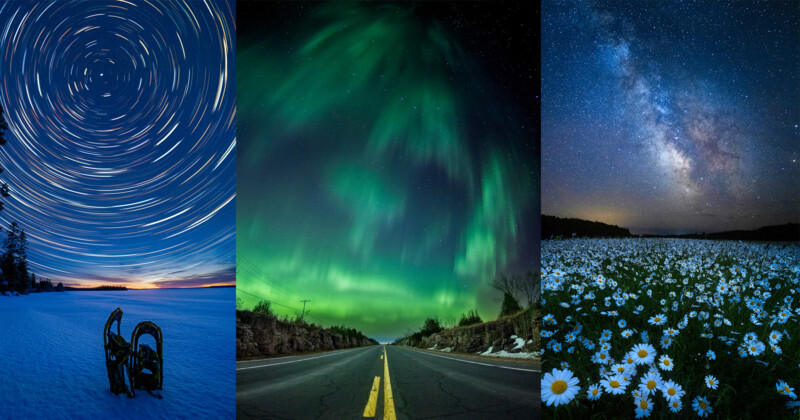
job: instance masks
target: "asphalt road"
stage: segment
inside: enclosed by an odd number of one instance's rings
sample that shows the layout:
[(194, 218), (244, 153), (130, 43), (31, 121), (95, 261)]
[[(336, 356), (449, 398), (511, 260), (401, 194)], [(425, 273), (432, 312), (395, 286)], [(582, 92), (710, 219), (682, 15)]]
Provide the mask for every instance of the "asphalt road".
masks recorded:
[(335, 351), (302, 356), (293, 356), (253, 361), (237, 362), (237, 418), (300, 419), (359, 419), (374, 413), (374, 418), (423, 419), (540, 419), (540, 372), (535, 364), (473, 357), (387, 345)]

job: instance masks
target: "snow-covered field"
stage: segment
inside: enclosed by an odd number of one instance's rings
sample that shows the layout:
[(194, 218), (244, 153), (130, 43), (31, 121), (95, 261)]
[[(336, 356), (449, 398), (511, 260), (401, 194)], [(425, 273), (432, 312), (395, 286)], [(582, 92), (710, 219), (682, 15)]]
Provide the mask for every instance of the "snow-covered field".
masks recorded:
[[(0, 296), (0, 419), (71, 418), (116, 419), (183, 418), (222, 419), (235, 417), (235, 288), (44, 293), (15, 297)], [(155, 322), (162, 330), (164, 337), (163, 399), (159, 400), (140, 390), (133, 399), (110, 393), (103, 347), (103, 329), (108, 316), (117, 306), (123, 310), (121, 333), (128, 341), (135, 324), (147, 320)]]

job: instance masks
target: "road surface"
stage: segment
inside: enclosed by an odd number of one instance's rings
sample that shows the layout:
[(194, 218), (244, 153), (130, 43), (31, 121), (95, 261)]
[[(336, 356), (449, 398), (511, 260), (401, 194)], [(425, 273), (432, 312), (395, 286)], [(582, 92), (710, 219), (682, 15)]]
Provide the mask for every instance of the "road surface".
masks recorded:
[(387, 345), (252, 361), (237, 362), (237, 419), (358, 419), (363, 418), (408, 419), (540, 419), (540, 368), (535, 364), (466, 356)]

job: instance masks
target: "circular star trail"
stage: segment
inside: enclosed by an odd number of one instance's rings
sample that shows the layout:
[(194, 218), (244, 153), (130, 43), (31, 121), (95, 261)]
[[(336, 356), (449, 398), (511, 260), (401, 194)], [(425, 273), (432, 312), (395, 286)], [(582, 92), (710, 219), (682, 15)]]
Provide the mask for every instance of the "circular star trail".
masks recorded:
[(4, 226), (15, 220), (28, 234), (30, 272), (69, 284), (128, 283), (135, 287), (182, 286), (233, 282), (235, 219), (235, 94), (234, 73), (235, 11), (232, 3), (221, 1), (187, 1), (120, 0), (75, 2), (7, 2), (0, 6), (0, 41), (2, 58), (0, 96), (8, 125), (7, 144), (0, 147), (1, 179), (9, 184), (11, 194), (0, 214)]
[(545, 1), (542, 14), (542, 213), (600, 221), (630, 228), (632, 233), (696, 233), (755, 228), (797, 221), (800, 216), (800, 165), (800, 108), (797, 99), (800, 94), (800, 10), (793, 1), (748, 2), (587, 2), (579, 3)]

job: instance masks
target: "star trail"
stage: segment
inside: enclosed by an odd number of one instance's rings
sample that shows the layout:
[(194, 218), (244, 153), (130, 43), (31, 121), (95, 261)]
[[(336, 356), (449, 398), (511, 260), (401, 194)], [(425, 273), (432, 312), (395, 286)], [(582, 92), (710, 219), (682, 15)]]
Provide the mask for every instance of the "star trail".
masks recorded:
[(0, 41), (2, 58), (0, 96), (8, 125), (7, 144), (0, 147), (1, 179), (9, 184), (11, 194), (0, 216), (4, 228), (15, 220), (27, 233), (29, 270), (39, 276), (73, 285), (125, 284), (131, 287), (175, 287), (233, 283), (235, 256), (235, 11), (233, 1), (196, 1), (112, 0), (79, 2), (11, 1), (0, 6)]
[(795, 2), (634, 2), (568, 2), (544, 1), (542, 13), (542, 213), (605, 222), (629, 228), (632, 233), (694, 233), (755, 228), (798, 221), (800, 214), (800, 165), (800, 101), (800, 10)]
[(487, 320), (498, 316), (502, 296), (489, 285), (496, 273), (521, 273), (538, 270), (538, 107), (537, 25), (532, 7), (519, 5), (503, 7), (481, 3), (398, 4), (294, 3), (240, 3), (237, 80), (239, 150), (238, 165), (237, 295), (248, 309), (261, 299), (270, 300), (278, 314), (298, 316), (305, 299), (308, 320), (326, 325), (344, 324), (374, 336), (397, 336), (420, 327), (427, 316), (438, 316), (443, 322), (456, 323), (461, 314), (475, 308)]

